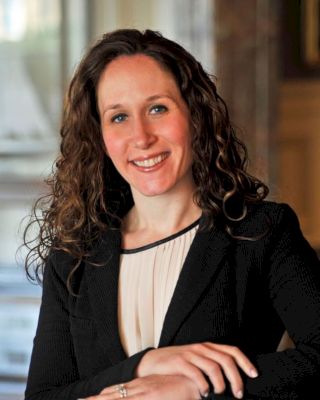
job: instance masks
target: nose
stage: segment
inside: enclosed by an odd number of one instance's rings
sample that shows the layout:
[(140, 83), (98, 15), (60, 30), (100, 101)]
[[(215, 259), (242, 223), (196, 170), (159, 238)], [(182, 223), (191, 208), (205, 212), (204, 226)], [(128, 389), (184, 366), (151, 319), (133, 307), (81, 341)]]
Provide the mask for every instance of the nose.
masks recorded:
[(137, 117), (134, 121), (132, 128), (132, 142), (134, 147), (141, 149), (146, 149), (150, 147), (156, 140), (156, 136), (153, 132), (152, 125), (146, 121), (141, 117)]

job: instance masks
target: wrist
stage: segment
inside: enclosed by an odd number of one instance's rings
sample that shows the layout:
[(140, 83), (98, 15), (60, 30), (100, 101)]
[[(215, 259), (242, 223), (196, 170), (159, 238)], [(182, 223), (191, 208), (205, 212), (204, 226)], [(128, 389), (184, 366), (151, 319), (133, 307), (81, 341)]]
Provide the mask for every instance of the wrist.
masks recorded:
[(150, 367), (147, 365), (149, 365), (148, 358), (149, 360), (149, 355), (154, 349), (152, 348), (148, 351), (147, 351), (141, 359), (135, 370), (134, 374), (135, 378), (141, 378), (152, 374)]

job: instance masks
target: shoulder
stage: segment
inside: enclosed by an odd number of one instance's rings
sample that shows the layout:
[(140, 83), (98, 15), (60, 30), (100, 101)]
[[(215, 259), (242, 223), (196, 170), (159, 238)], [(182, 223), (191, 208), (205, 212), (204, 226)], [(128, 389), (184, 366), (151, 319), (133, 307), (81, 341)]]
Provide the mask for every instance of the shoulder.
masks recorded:
[(245, 252), (254, 251), (261, 255), (271, 257), (272, 254), (278, 254), (278, 257), (289, 252), (294, 253), (298, 252), (308, 254), (310, 253), (311, 247), (301, 230), (298, 218), (295, 212), (288, 204), (265, 201), (258, 204), (248, 206), (247, 215), (243, 220), (230, 226), (231, 230), (231, 234), (236, 240), (237, 247), (243, 248)]
[(70, 274), (75, 267), (78, 263), (78, 260), (66, 251), (59, 249), (52, 248), (49, 253), (48, 257), (46, 261), (44, 272), (44, 279), (46, 275), (52, 277), (66, 283)]
[(305, 237), (301, 229), (297, 215), (294, 211), (288, 204), (263, 201), (262, 203), (248, 207), (248, 212), (246, 218), (235, 226), (231, 233), (236, 237), (241, 237), (236, 242), (241, 249), (248, 255), (252, 250), (257, 255), (262, 258), (267, 257), (270, 261), (274, 260), (286, 262), (295, 258), (297, 264), (306, 263), (319, 266), (319, 260), (317, 254)]
[(272, 218), (276, 218), (280, 217), (284, 214), (287, 215), (291, 215), (291, 217), (296, 217), (296, 215), (293, 209), (288, 204), (269, 201), (262, 201), (261, 203), (250, 205), (248, 207), (248, 216), (253, 215), (268, 215)]
[(249, 269), (265, 274), (273, 279), (289, 280), (289, 274), (293, 280), (295, 276), (300, 276), (304, 274), (312, 275), (315, 280), (319, 281), (320, 275), (320, 266), (317, 254), (310, 244), (304, 236), (299, 224), (298, 218), (290, 205), (264, 201), (262, 203), (248, 207), (248, 212), (246, 218), (242, 221), (232, 226), (231, 235), (233, 246), (233, 256), (236, 263), (243, 265), (247, 265)]
[(298, 218), (296, 214), (288, 204), (268, 201), (264, 201), (258, 204), (249, 205), (247, 209), (247, 215), (243, 220), (237, 223), (234, 223), (232, 227), (235, 234), (239, 235), (258, 236), (262, 235), (267, 236), (276, 234), (279, 231), (293, 227), (297, 230), (300, 230)]
[(62, 249), (52, 248), (46, 261), (45, 270), (51, 271), (54, 274), (60, 279), (66, 283), (71, 273), (74, 281), (78, 281), (82, 279), (86, 265), (93, 266), (102, 265), (107, 262), (116, 254), (118, 254), (121, 244), (121, 235), (119, 229), (109, 229), (99, 234), (99, 235), (85, 255), (82, 259), (77, 258), (67, 251)]

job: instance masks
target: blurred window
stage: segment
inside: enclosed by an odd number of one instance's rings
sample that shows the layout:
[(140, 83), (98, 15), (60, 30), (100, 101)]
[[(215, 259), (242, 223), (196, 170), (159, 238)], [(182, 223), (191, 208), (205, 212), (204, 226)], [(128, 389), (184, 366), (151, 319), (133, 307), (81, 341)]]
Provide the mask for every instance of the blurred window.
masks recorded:
[(43, 189), (41, 182), (49, 172), (58, 147), (57, 135), (61, 103), (62, 82), (61, 35), (61, 10), (59, 1), (45, 0), (0, 0), (0, 108), (1, 112), (0, 125), (0, 399), (11, 399), (21, 398), (28, 369), (33, 338), (35, 333), (40, 302), (41, 288), (28, 282), (23, 267), (23, 256), (17, 259), (15, 255), (22, 236), (19, 226), (22, 219), (28, 214), (35, 199)]
[(88, 41), (87, 29), (89, 17), (88, 10), (90, 6), (90, 0), (0, 0), (0, 108), (1, 112), (0, 125), (0, 399), (22, 399), (38, 317), (41, 293), (41, 287), (31, 284), (26, 278), (23, 264), (26, 253), (21, 251), (16, 258), (17, 247), (21, 244), (23, 228), (28, 219), (21, 224), (22, 219), (28, 215), (34, 202), (45, 190), (44, 179), (50, 172), (58, 150), (58, 134), (64, 85), (68, 80)]

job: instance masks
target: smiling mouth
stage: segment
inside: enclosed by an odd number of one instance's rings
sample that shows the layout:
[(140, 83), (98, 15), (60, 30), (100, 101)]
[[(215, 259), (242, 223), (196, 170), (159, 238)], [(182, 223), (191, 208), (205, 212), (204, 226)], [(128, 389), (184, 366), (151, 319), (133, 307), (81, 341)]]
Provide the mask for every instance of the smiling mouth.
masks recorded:
[(132, 160), (131, 162), (135, 165), (139, 167), (146, 168), (150, 168), (155, 166), (159, 164), (166, 159), (169, 155), (169, 153), (163, 153), (155, 157), (146, 159), (144, 160)]

